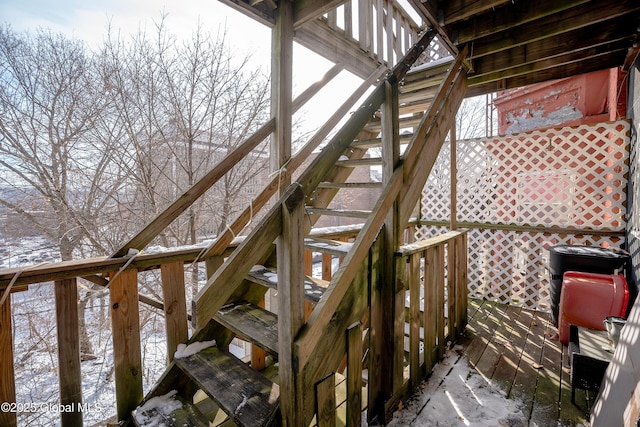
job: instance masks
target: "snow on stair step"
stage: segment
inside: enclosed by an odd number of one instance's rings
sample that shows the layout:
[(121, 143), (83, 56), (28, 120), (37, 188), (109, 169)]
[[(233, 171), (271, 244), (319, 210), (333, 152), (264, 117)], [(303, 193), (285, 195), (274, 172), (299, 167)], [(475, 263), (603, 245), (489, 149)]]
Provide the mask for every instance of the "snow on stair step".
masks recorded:
[[(278, 278), (276, 269), (268, 269), (262, 266), (255, 266), (250, 272), (247, 277), (247, 279), (255, 283), (272, 288), (277, 289)], [(313, 278), (306, 276), (304, 284), (305, 298), (315, 303), (319, 301), (329, 284), (330, 282), (315, 278)]]
[(260, 426), (269, 425), (277, 417), (279, 404), (279, 386), (248, 366), (229, 352), (212, 347), (185, 358), (178, 358), (174, 360), (175, 364), (227, 413), (232, 420), (240, 426)]
[(329, 254), (334, 256), (343, 257), (347, 255), (352, 246), (352, 243), (342, 242), (333, 240), (316, 238), (305, 238), (304, 241), (305, 248), (314, 252)]
[(230, 304), (221, 308), (215, 316), (215, 320), (232, 331), (242, 339), (257, 345), (272, 355), (277, 357), (278, 345), (278, 320), (275, 314), (260, 307), (254, 304), (245, 302)]

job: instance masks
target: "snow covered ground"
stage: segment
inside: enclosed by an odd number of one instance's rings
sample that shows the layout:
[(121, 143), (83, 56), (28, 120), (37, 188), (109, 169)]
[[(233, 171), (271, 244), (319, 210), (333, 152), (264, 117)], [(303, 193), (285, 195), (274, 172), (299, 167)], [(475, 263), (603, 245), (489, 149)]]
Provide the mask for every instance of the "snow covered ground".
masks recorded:
[(403, 408), (396, 412), (389, 426), (446, 427), (460, 426), (487, 427), (514, 427), (527, 425), (527, 419), (519, 408), (520, 402), (507, 399), (503, 390), (469, 366), (467, 359), (461, 353), (461, 347), (453, 347), (441, 363), (437, 365), (428, 380), (422, 383), (421, 392), (413, 397)]

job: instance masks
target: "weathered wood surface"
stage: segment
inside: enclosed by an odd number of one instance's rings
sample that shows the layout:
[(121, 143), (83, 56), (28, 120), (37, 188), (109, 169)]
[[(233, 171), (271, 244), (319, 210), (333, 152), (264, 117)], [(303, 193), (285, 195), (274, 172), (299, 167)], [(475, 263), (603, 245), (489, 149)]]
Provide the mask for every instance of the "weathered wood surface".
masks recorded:
[(173, 356), (177, 348), (178, 344), (186, 343), (189, 338), (185, 290), (184, 269), (183, 263), (179, 262), (161, 265), (161, 278), (164, 304), (163, 309), (165, 317), (167, 344), (167, 355), (169, 362), (173, 360)]
[[(178, 358), (173, 361), (183, 372), (203, 389), (237, 424), (244, 425), (261, 426), (266, 425), (274, 419), (276, 415), (279, 401), (279, 386), (270, 381), (227, 352), (216, 348), (208, 348), (194, 355), (184, 358)], [(244, 381), (237, 381), (240, 377)]]
[(305, 248), (310, 251), (315, 252), (332, 255), (339, 257), (343, 257), (347, 255), (352, 246), (351, 244), (335, 240), (316, 238), (311, 238), (307, 237), (304, 241)]
[(315, 387), (316, 396), (316, 405), (317, 427), (336, 427), (336, 397), (335, 374), (331, 373), (317, 383)]
[[(0, 307), (0, 403), (6, 402), (15, 404), (16, 400), (15, 381), (12, 324), (11, 313), (11, 299), (9, 296)], [(17, 426), (17, 419), (16, 412), (6, 411), (0, 411), (0, 425), (9, 427), (13, 427)]]
[(80, 406), (83, 402), (82, 397), (82, 382), (80, 360), (80, 344), (77, 283), (76, 279), (66, 279), (55, 284), (56, 317), (58, 350), (60, 396), (60, 404), (75, 409), (71, 411), (65, 411), (60, 414), (62, 426), (77, 426), (82, 425), (82, 412)]
[(346, 401), (347, 405), (346, 410), (346, 425), (351, 426), (360, 426), (362, 415), (362, 379), (363, 357), (363, 345), (362, 326), (360, 322), (356, 322), (347, 329), (346, 337), (347, 341), (347, 380)]
[(131, 413), (143, 398), (140, 330), (138, 300), (137, 269), (126, 269), (111, 280), (110, 293), (110, 298), (112, 325), (117, 413), (118, 420), (128, 419)]
[(305, 390), (300, 369), (295, 355), (294, 346), (295, 338), (305, 322), (305, 308), (304, 303), (306, 291), (306, 277), (304, 273), (304, 194), (299, 186), (291, 197), (282, 204), (282, 232), (277, 242), (278, 286), (278, 327), (279, 339), (278, 343), (279, 383), (281, 391), (280, 403), (282, 418), (285, 425), (302, 425), (304, 417), (303, 404)]
[[(163, 426), (170, 427), (182, 427), (186, 426), (195, 427), (209, 427), (209, 421), (200, 411), (197, 406), (179, 397), (174, 398), (180, 402), (181, 406), (167, 415), (155, 408), (145, 412), (144, 414), (149, 417), (163, 420)], [(149, 425), (145, 423), (141, 424), (137, 421), (136, 417), (131, 417), (135, 426), (146, 426)]]
[(278, 339), (277, 316), (274, 314), (256, 305), (248, 303), (235, 303), (221, 308), (214, 318), (215, 320), (231, 330), (242, 339), (255, 344), (266, 350), (272, 355), (277, 357), (278, 353)]
[[(278, 282), (280, 281), (280, 277), (275, 269), (270, 268), (268, 269), (253, 271), (247, 274), (247, 279), (255, 283), (274, 289), (278, 289)], [(303, 286), (306, 299), (313, 302), (318, 302), (325, 291), (329, 283), (323, 280), (311, 277), (306, 277)]]

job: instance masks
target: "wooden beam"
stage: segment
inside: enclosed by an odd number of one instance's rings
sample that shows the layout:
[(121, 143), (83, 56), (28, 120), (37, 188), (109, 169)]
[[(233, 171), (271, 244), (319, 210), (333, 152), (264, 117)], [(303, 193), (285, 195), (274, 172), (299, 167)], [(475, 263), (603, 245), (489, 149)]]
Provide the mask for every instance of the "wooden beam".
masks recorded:
[(316, 401), (317, 427), (336, 427), (336, 398), (335, 373), (331, 373), (317, 383), (315, 387), (315, 391), (317, 396)]
[(481, 15), (512, 2), (512, 0), (450, 0), (442, 4), (444, 7), (442, 11), (438, 11), (442, 16), (440, 23), (445, 26), (451, 23), (465, 20), (474, 16)]
[[(15, 378), (12, 327), (11, 310), (11, 296), (8, 296), (0, 307), (0, 403), (16, 404)], [(0, 413), (0, 425), (10, 427), (17, 427), (17, 411), (10, 411), (2, 410)]]
[(241, 13), (250, 18), (254, 19), (262, 24), (271, 28), (275, 25), (275, 15), (273, 9), (263, 2), (258, 3), (254, 5), (248, 2), (241, 0), (218, 0), (222, 3)]
[(291, 186), (296, 189), (282, 205), (282, 233), (277, 240), (278, 288), (278, 353), (280, 397), (280, 408), (284, 425), (298, 426), (303, 425), (304, 415), (303, 405), (304, 389), (299, 364), (294, 353), (294, 340), (305, 322), (304, 299), (304, 221), (305, 217), (304, 204), (304, 194), (299, 186)]
[(439, 40), (454, 57), (459, 53), (458, 47), (452, 41), (450, 37), (441, 24), (439, 17), (440, 14), (437, 8), (437, 2), (418, 0), (408, 0), (409, 2), (418, 13), (427, 25), (437, 31)]
[(505, 70), (513, 70), (523, 66), (553, 58), (555, 62), (560, 57), (572, 53), (576, 55), (585, 54), (588, 50), (600, 47), (604, 49), (614, 48), (621, 41), (626, 40), (624, 46), (635, 35), (628, 30), (632, 22), (627, 22), (624, 26), (617, 23), (633, 20), (622, 19), (617, 21), (605, 21), (545, 39), (536, 41), (512, 48), (498, 53), (477, 58), (473, 62), (474, 73), (472, 77), (479, 77), (486, 74), (490, 74)]
[(345, 0), (297, 0), (294, 4), (294, 27), (296, 30), (306, 23), (310, 21), (318, 18), (345, 2)]
[(272, 172), (281, 171), (279, 179), (281, 195), (290, 182), (290, 174), (280, 170), (291, 157), (292, 119), (293, 41), (293, 4), (291, 0), (281, 0), (276, 13), (276, 22), (272, 32), (271, 63), (271, 116), (275, 118), (276, 124), (271, 140), (270, 160)]
[(178, 345), (189, 341), (185, 291), (184, 268), (184, 264), (180, 262), (173, 262), (173, 263), (161, 265), (161, 280), (163, 293), (167, 343), (167, 357), (169, 362), (173, 361), (174, 355)]
[(497, 52), (507, 50), (520, 45), (544, 39), (581, 28), (590, 26), (600, 22), (620, 17), (640, 10), (640, 4), (633, 0), (622, 0), (612, 3), (605, 0), (597, 0), (584, 5), (565, 10), (525, 24), (514, 27), (507, 31), (478, 38), (473, 40), (473, 48), (470, 53), (472, 59)]
[(449, 134), (450, 148), (450, 230), (455, 230), (457, 227), (457, 152), (457, 147), (456, 130), (457, 122), (454, 118)]
[(520, 0), (516, 3), (510, 2), (502, 7), (496, 9), (489, 13), (474, 17), (464, 22), (464, 25), (453, 25), (446, 30), (457, 33), (454, 42), (461, 45), (474, 39), (507, 30), (516, 26), (521, 25), (588, 3), (591, 0)]
[(118, 421), (126, 420), (141, 401), (143, 397), (140, 328), (138, 302), (137, 273), (136, 269), (126, 269), (111, 279), (110, 292), (110, 300), (112, 324), (114, 364), (116, 394), (117, 416)]
[(77, 280), (73, 278), (55, 282), (54, 287), (56, 306), (56, 320), (57, 330), (60, 396), (60, 404), (73, 410), (60, 412), (62, 426), (81, 426), (83, 422), (83, 417), (81, 409), (82, 399), (82, 388), (80, 358), (80, 336), (78, 310)]
[(362, 383), (363, 349), (362, 326), (360, 322), (356, 322), (347, 329), (347, 370), (346, 425), (351, 426), (360, 426), (362, 413)]

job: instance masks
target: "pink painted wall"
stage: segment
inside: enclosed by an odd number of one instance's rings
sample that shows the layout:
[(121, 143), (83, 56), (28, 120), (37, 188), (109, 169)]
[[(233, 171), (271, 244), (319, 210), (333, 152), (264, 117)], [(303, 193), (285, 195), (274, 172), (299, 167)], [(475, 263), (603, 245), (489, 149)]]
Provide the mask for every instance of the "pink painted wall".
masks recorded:
[(626, 106), (626, 77), (618, 68), (594, 72), (563, 79), (546, 82), (506, 91), (499, 92), (494, 102), (498, 115), (498, 131), (502, 135), (561, 126), (572, 126), (603, 121), (611, 121), (625, 116)]

